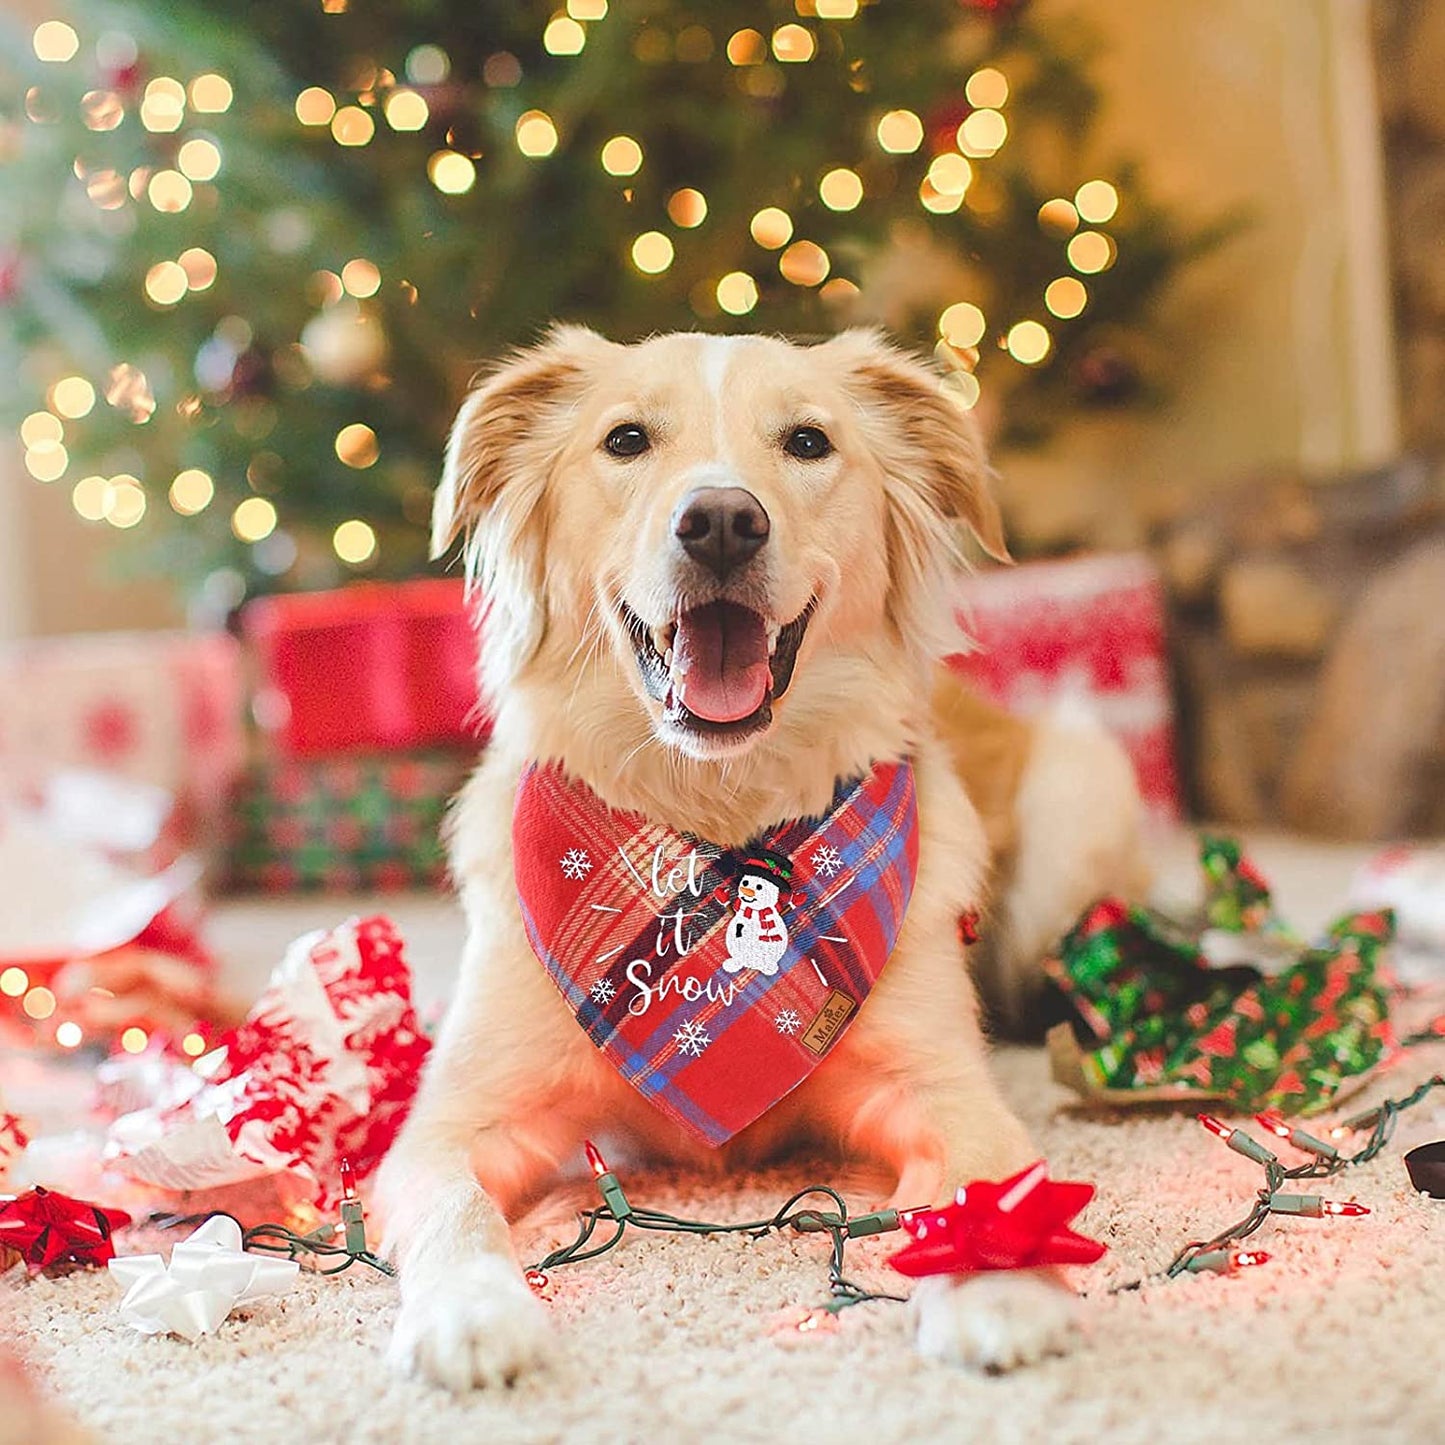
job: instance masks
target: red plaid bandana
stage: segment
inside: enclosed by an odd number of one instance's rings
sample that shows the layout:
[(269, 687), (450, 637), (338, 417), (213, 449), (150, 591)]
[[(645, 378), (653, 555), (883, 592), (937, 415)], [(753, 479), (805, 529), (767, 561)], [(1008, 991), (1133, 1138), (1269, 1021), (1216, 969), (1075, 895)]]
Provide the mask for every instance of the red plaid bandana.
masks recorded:
[(804, 1080), (844, 1034), (888, 961), (904, 918), (917, 869), (918, 831), (912, 766), (906, 762), (880, 764), (864, 779), (840, 783), (823, 817), (784, 821), (736, 852), (612, 808), (555, 766), (529, 768), (519, 784), (513, 826), (516, 881), (529, 941), (582, 1027), (630, 1083), (677, 1123), (712, 1146), (726, 1142)]

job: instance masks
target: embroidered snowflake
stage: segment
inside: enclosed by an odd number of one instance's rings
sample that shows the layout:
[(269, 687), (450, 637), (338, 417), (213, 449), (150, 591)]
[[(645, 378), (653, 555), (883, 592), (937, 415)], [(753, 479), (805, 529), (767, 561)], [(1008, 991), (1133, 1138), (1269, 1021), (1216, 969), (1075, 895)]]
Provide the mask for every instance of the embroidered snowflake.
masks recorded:
[(794, 1009), (782, 1009), (775, 1018), (775, 1027), (780, 1034), (786, 1036), (793, 1036), (800, 1030), (802, 1021), (800, 1016)]
[(711, 1039), (705, 1028), (694, 1020), (687, 1020), (673, 1036), (680, 1052), (695, 1058), (700, 1057), (704, 1049), (711, 1043)]
[(591, 987), (590, 996), (594, 1002), (603, 1005), (611, 1003), (615, 997), (616, 991), (615, 985), (610, 978), (602, 978)]
[(559, 865), (564, 876), (573, 880), (581, 881), (594, 866), (586, 849), (573, 848), (566, 851), (559, 860)]
[(828, 879), (833, 878), (844, 866), (843, 860), (837, 849), (831, 845), (822, 845), (811, 857), (810, 862), (813, 870)]

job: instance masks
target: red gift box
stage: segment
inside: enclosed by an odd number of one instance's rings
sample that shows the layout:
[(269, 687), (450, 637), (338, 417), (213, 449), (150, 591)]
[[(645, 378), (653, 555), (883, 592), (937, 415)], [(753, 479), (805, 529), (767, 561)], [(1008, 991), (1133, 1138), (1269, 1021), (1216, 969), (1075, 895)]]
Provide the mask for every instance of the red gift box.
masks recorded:
[(1134, 765), (1146, 807), (1161, 821), (1177, 821), (1180, 809), (1162, 582), (1152, 563), (1143, 555), (1121, 554), (1042, 562), (981, 573), (969, 579), (960, 598), (959, 620), (965, 632), (978, 643), (978, 650), (953, 657), (949, 662), (983, 693), (1011, 711), (1031, 716), (1055, 707), (1092, 718), (1121, 741)]
[(255, 715), (283, 753), (296, 759), (363, 751), (413, 750), (444, 745), (471, 745), (490, 734), (490, 725), (478, 701), (476, 633), (460, 580), (427, 579), (399, 584), (362, 583), (330, 592), (281, 595), (254, 600), (243, 612), (243, 631), (255, 650), (261, 679)]

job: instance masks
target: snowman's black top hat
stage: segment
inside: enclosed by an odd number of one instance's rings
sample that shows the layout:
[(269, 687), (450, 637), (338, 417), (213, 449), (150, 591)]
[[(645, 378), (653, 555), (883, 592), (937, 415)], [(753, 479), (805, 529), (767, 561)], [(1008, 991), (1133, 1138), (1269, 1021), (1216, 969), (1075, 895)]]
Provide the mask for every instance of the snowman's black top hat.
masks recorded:
[(742, 875), (752, 874), (772, 879), (782, 885), (790, 887), (793, 879), (793, 864), (787, 856), (767, 849), (760, 848), (748, 852), (744, 857), (742, 868)]

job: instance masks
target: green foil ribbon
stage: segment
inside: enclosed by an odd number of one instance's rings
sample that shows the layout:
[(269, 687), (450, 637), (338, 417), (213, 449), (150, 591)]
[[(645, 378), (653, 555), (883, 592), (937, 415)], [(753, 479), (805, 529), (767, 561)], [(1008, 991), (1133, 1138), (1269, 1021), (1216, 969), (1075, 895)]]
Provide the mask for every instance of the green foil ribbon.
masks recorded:
[(1202, 922), (1206, 928), (1267, 937), (1276, 956), (1287, 945), (1283, 967), (1267, 974), (1250, 965), (1211, 968), (1200, 946), (1201, 931), (1186, 928), (1157, 912), (1108, 898), (1091, 907), (1044, 967), (1067, 1001), (1073, 1019), (1049, 1031), (1054, 1077), (1095, 1101), (1117, 1103), (1218, 1101), (1245, 1111), (1267, 1107), (1302, 1116), (1326, 1110), (1398, 1049), (1389, 1014), (1392, 983), (1383, 971), (1383, 955), (1394, 934), (1394, 916), (1388, 911), (1346, 914), (1315, 945), (1302, 944), (1276, 914), (1267, 883), (1232, 840), (1207, 835), (1200, 840), (1207, 895)]

